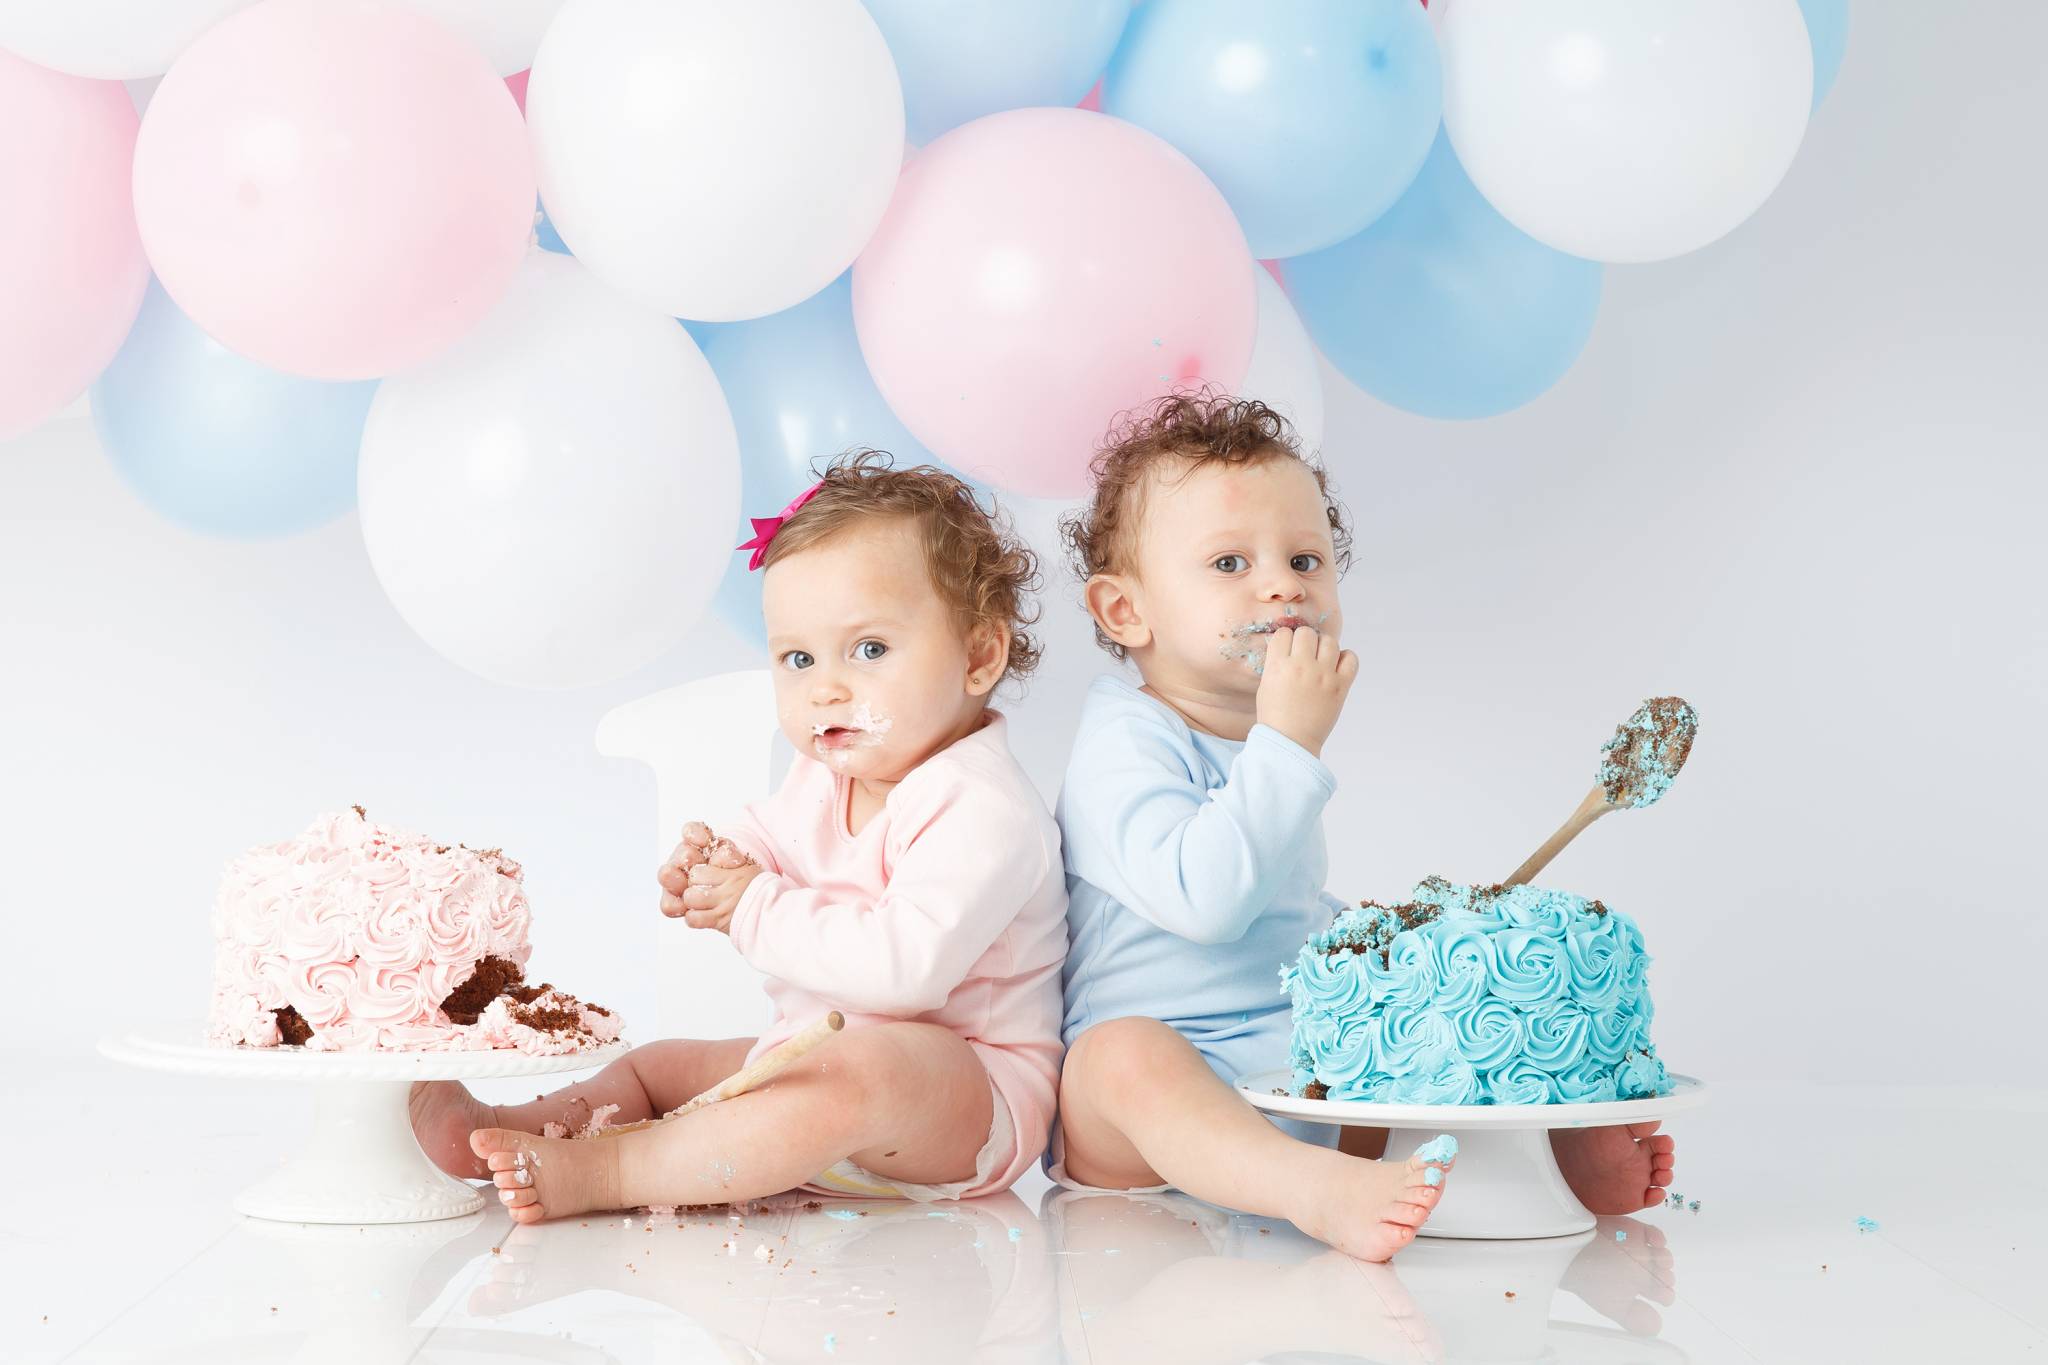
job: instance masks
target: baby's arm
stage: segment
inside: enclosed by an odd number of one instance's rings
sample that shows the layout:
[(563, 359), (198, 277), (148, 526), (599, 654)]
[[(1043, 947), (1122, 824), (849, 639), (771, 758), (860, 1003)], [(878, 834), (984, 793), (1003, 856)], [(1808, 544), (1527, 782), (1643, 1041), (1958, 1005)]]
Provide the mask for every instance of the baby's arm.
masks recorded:
[(755, 806), (749, 805), (733, 823), (718, 833), (699, 820), (686, 823), (680, 841), (656, 874), (663, 893), (659, 905), (664, 916), (683, 919), (691, 908), (684, 897), (692, 883), (692, 869), (702, 865), (729, 870), (756, 863), (766, 871), (781, 872), (783, 865), (777, 846)]
[(894, 828), (909, 831), (886, 886), (872, 896), (829, 894), (765, 871), (752, 879), (732, 916), (728, 930), (734, 946), (758, 970), (859, 1011), (907, 1017), (939, 1008), (1048, 876), (1057, 875), (1037, 834), (1041, 816), (1024, 809), (1013, 795), (992, 787), (965, 784), (945, 792), (926, 792), (893, 815)]
[(1063, 832), (1071, 870), (1147, 920), (1197, 944), (1235, 943), (1278, 895), (1335, 788), (1334, 774), (1317, 758), (1270, 726), (1256, 725), (1234, 761), (1224, 786), (1210, 792), (1191, 776), (1185, 742), (1162, 722), (1143, 715), (1084, 746), (1063, 787)]

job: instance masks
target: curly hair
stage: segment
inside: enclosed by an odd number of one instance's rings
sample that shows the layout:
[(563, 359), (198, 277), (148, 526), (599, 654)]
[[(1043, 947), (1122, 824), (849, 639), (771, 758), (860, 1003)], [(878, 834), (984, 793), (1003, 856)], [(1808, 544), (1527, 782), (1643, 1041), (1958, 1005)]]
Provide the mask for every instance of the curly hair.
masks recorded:
[[(1346, 515), (1320, 462), (1303, 454), (1289, 420), (1260, 401), (1231, 397), (1208, 388), (1170, 394), (1135, 412), (1121, 414), (1090, 464), (1093, 493), (1089, 504), (1060, 518), (1060, 531), (1072, 572), (1082, 585), (1103, 572), (1135, 573), (1138, 534), (1150, 470), (1173, 461), (1185, 465), (1174, 483), (1206, 465), (1246, 466), (1282, 459), (1298, 460), (1312, 472), (1324, 505), (1339, 575), (1350, 567), (1352, 538)], [(1126, 658), (1126, 651), (1096, 624), (1095, 641), (1115, 658)]]
[(930, 464), (897, 470), (889, 453), (864, 448), (835, 456), (821, 472), (820, 489), (774, 533), (763, 557), (763, 569), (855, 526), (890, 517), (912, 518), (921, 535), (926, 570), (933, 589), (952, 612), (964, 639), (978, 626), (1005, 627), (1011, 633), (1007, 661), (1000, 679), (1026, 678), (1040, 663), (1041, 646), (1027, 629), (1040, 618), (1032, 598), (1041, 581), (1037, 558), (992, 500), (986, 508), (965, 481)]

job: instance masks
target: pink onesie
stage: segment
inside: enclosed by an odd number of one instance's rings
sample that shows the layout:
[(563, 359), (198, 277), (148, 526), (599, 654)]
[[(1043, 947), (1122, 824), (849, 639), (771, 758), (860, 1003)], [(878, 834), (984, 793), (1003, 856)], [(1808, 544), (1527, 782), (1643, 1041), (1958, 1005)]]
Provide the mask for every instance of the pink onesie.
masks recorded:
[[(777, 795), (749, 806), (739, 823), (720, 831), (763, 866), (734, 909), (728, 935), (741, 956), (765, 974), (777, 1020), (749, 1053), (749, 1062), (835, 1008), (844, 1013), (848, 1030), (898, 1020), (929, 1022), (951, 1029), (974, 1049), (988, 1072), (998, 1110), (974, 1180), (964, 1187), (900, 1187), (912, 1197), (972, 1197), (1004, 1190), (1040, 1157), (1053, 1115), (1061, 1050), (1061, 968), (1067, 945), (1065, 880), (1058, 828), (1007, 744), (1007, 721), (991, 709), (981, 728), (927, 759), (897, 784), (857, 835), (848, 832), (848, 778), (799, 753)], [(860, 1187), (835, 1180), (814, 1188), (853, 1194)]]

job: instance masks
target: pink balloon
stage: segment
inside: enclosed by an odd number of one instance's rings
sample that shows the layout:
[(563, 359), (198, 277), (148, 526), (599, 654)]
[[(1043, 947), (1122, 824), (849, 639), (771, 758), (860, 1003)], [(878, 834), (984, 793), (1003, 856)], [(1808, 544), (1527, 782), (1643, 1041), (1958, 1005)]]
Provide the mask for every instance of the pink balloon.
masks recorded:
[(121, 83), (61, 75), (0, 50), (0, 201), (8, 206), (0, 214), (0, 440), (24, 431), (72, 400), (94, 380), (118, 351), (139, 310), (150, 274), (136, 228), (129, 178), (138, 125), (133, 105)]
[(167, 292), (200, 327), (234, 351), (273, 368), (329, 381), (382, 377), (428, 360), (472, 328), (506, 292), (526, 251), (534, 219), (535, 181), (522, 118), (507, 87), (475, 45), (425, 17), (383, 0), (265, 0), (215, 26), (186, 49), (164, 78), (144, 119), (135, 154), (135, 206), (143, 243)]
[(863, 353), (885, 400), (916, 437), (940, 458), (996, 486), (1031, 496), (1069, 497), (1087, 491), (1087, 462), (1115, 416), (1181, 384), (1208, 382), (1233, 389), (1249, 367), (1258, 308), (1245, 237), (1220, 193), (1186, 157), (1152, 134), (1109, 116), (1074, 109), (1034, 108), (992, 114), (940, 136), (907, 164), (882, 224), (854, 267), (854, 316)]

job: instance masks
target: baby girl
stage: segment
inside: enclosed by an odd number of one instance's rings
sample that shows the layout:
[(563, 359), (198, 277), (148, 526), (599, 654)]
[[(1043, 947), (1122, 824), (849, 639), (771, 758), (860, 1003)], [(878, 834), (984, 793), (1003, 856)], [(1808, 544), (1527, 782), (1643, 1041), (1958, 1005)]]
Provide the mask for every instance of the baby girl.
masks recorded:
[[(1205, 396), (1172, 396), (1126, 427), (1097, 460), (1094, 500), (1064, 525), (1100, 645), (1137, 666), (1142, 686), (1109, 674), (1097, 680), (1085, 704), (1058, 808), (1067, 859), (1071, 948), (1065, 969), (1065, 1059), (1049, 1172), (1072, 1188), (1179, 1189), (1218, 1204), (1289, 1219), (1313, 1235), (1365, 1260), (1384, 1261), (1410, 1241), (1442, 1198), (1449, 1162), (1423, 1159), (1456, 1146), (1441, 1139), (1404, 1161), (1369, 1161), (1385, 1131), (1361, 1129), (1338, 1151), (1334, 1127), (1268, 1121), (1232, 1090), (1237, 1075), (1285, 1064), (1292, 1020), (1274, 973), (1345, 904), (1323, 889), (1329, 865), (1319, 821), (1336, 779), (1320, 756), (1359, 668), (1355, 654), (1339, 647), (1338, 572), (1348, 564), (1349, 529), (1322, 470), (1301, 458), (1285, 421), (1262, 404)], [(1671, 1172), (1670, 1141), (1619, 1129), (1565, 1133), (1557, 1156), (1580, 1197), (1599, 1212), (1630, 1212), (1657, 1201)]]
[[(780, 791), (716, 834), (694, 822), (660, 874), (662, 912), (729, 937), (742, 956), (766, 975), (776, 1020), (760, 1039), (664, 1040), (637, 1048), (590, 1079), (523, 1105), (489, 1108), (452, 1082), (414, 1088), (414, 1128), (426, 1152), (453, 1175), (494, 1180), (515, 1221), (530, 1222), (595, 1208), (723, 1203), (797, 1189), (875, 1198), (958, 1199), (1004, 1190), (1041, 1155), (1051, 1121), (1059, 1062), (1060, 966), (1066, 948), (1065, 895), (1058, 831), (1008, 745), (1006, 718), (989, 703), (998, 682), (1028, 674), (1037, 661), (1026, 597), (1037, 581), (1035, 558), (957, 479), (930, 467), (896, 470), (877, 452), (842, 457), (765, 532), (763, 602), (781, 730), (798, 751)], [(538, 1136), (549, 1123), (582, 1124), (596, 1106), (615, 1105), (618, 1124), (665, 1114), (836, 1009), (846, 1029), (759, 1088), (647, 1129), (590, 1141)]]

